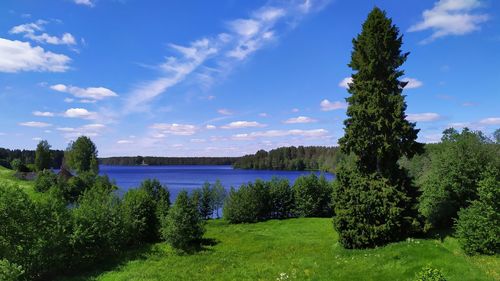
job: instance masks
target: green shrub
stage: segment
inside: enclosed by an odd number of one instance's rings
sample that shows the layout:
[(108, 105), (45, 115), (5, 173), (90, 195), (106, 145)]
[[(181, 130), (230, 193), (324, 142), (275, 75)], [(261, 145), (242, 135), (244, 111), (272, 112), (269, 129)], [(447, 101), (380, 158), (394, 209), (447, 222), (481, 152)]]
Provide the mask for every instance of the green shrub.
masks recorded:
[(12, 263), (5, 259), (0, 259), (0, 280), (5, 281), (16, 281), (20, 279), (24, 272), (22, 269), (22, 267)]
[(483, 175), (483, 179), (479, 182), (478, 186), (479, 199), (474, 201), (469, 207), (461, 210), (457, 221), (456, 228), (457, 236), (464, 251), (469, 255), (476, 254), (500, 254), (500, 172), (491, 166)]
[(28, 167), (19, 159), (15, 159), (11, 161), (10, 165), (12, 168), (14, 170), (18, 172), (28, 172), (30, 171)]
[(184, 251), (188, 251), (199, 248), (201, 246), (201, 242), (204, 232), (203, 222), (198, 211), (196, 206), (189, 197), (187, 191), (181, 191), (178, 195), (173, 205), (170, 209), (168, 214), (162, 222), (162, 236), (173, 248)]
[(35, 182), (34, 186), (36, 191), (41, 192), (45, 192), (49, 190), (52, 187), (56, 186), (58, 183), (58, 178), (56, 174), (49, 170), (43, 170), (39, 172), (38, 173)]
[(73, 231), (70, 238), (74, 253), (72, 261), (77, 267), (91, 264), (117, 253), (121, 250), (127, 238), (126, 234), (124, 221), (120, 211), (120, 202), (117, 196), (107, 190), (99, 188), (91, 188), (86, 190), (79, 199), (77, 204), (73, 211)]
[(153, 197), (144, 189), (138, 188), (140, 189), (131, 189), (125, 193), (122, 203), (122, 210), (126, 226), (127, 226), (128, 234), (129, 244), (141, 244), (145, 242), (153, 242), (157, 240), (157, 235), (159, 227), (159, 222), (156, 216), (155, 209), (156, 211), (156, 205)]
[(327, 217), (332, 215), (331, 206), (332, 187), (323, 175), (319, 179), (314, 173), (309, 175), (299, 177), (295, 182), (293, 186), (295, 205), (295, 214), (300, 217)]
[(334, 188), (333, 198), (335, 215), (333, 219), (334, 227), (339, 235), (339, 240), (345, 248), (365, 248), (383, 245), (389, 242), (401, 240), (409, 234), (416, 224), (412, 218), (411, 210), (409, 206), (412, 202), (403, 188), (410, 189), (410, 179), (406, 182), (392, 182), (376, 173), (366, 175), (362, 173), (349, 163), (343, 163), (338, 166)]
[(156, 203), (156, 214), (159, 221), (161, 221), (167, 214), (171, 204), (170, 199), (170, 193), (167, 187), (162, 185), (157, 179), (147, 179), (141, 183), (140, 188), (145, 189), (153, 198)]
[(254, 183), (243, 184), (238, 190), (232, 188), (230, 191), (223, 208), (223, 216), (231, 223), (247, 223), (261, 221), (269, 218), (271, 209), (270, 204), (270, 198), (268, 185), (264, 181), (258, 180)]
[(276, 218), (288, 218), (293, 216), (294, 206), (294, 193), (287, 179), (283, 179), (273, 178), (269, 183), (270, 202), (271, 208), (271, 217)]
[(415, 281), (446, 281), (446, 279), (440, 270), (433, 268), (429, 266), (425, 266), (416, 276)]

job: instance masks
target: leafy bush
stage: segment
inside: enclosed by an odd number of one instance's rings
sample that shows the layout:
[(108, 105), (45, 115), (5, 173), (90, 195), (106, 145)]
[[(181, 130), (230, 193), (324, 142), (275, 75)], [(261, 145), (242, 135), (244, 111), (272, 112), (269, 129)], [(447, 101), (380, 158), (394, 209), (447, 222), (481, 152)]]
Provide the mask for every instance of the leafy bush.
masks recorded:
[(231, 223), (245, 223), (261, 221), (266, 219), (269, 217), (270, 209), (270, 197), (268, 185), (264, 181), (258, 180), (254, 183), (243, 184), (238, 190), (231, 189), (227, 198), (226, 199), (223, 210), (223, 216)]
[(295, 202), (295, 215), (302, 217), (327, 217), (332, 215), (331, 208), (331, 198), (332, 190), (331, 186), (324, 176), (318, 178), (314, 173), (307, 176), (302, 176), (297, 179), (293, 186)]
[(144, 189), (140, 188), (138, 189), (131, 189), (124, 195), (122, 203), (122, 209), (124, 218), (128, 231), (129, 244), (140, 244), (144, 242), (153, 242), (157, 240), (157, 235), (159, 226), (159, 222), (156, 216), (156, 205), (153, 196)]
[(447, 227), (452, 225), (454, 219), (460, 209), (469, 206), (470, 202), (478, 197), (477, 191), (478, 183), (485, 165), (491, 164), (500, 167), (497, 160), (500, 159), (499, 148), (488, 144), (489, 142), (481, 132), (475, 132), (465, 129), (460, 133), (452, 129), (449, 129), (444, 131), (442, 147), (431, 156), (431, 162), (429, 170), (426, 176), (422, 181), (422, 195), (420, 199), (419, 211), (426, 218), (426, 229), (437, 227)]
[(0, 280), (5, 281), (17, 281), (22, 276), (24, 272), (22, 269), (22, 267), (12, 263), (5, 259), (0, 259)]
[(283, 179), (273, 178), (269, 183), (270, 202), (271, 208), (271, 217), (276, 218), (288, 218), (293, 216), (294, 206), (294, 193), (287, 179)]
[(456, 226), (457, 233), (461, 246), (467, 254), (495, 254), (500, 253), (500, 172), (491, 166), (483, 175), (483, 179), (479, 182), (478, 186), (479, 200), (475, 200), (469, 207), (460, 211)]
[(168, 214), (162, 223), (162, 236), (173, 248), (184, 251), (188, 251), (200, 247), (202, 238), (204, 231), (203, 222), (197, 209), (196, 206), (189, 197), (187, 191), (181, 191), (178, 195), (173, 205), (170, 209)]
[(167, 187), (162, 185), (157, 179), (147, 179), (141, 183), (140, 188), (146, 190), (153, 198), (156, 203), (156, 214), (159, 222), (167, 215), (169, 210), (171, 202), (170, 201), (170, 193)]
[(219, 180), (217, 180), (212, 186), (212, 197), (213, 195), (212, 202), (212, 209), (215, 210), (217, 218), (219, 218), (219, 210), (223, 207), (225, 199), (227, 195), (227, 191), (226, 190)]
[(429, 266), (425, 266), (416, 276), (415, 281), (446, 281), (446, 279), (440, 270), (433, 268)]
[(334, 186), (333, 198), (335, 215), (333, 219), (334, 227), (338, 232), (340, 241), (345, 248), (363, 248), (372, 247), (403, 239), (413, 229), (415, 224), (410, 213), (412, 200), (407, 196), (408, 192), (402, 189), (410, 190), (410, 179), (405, 182), (392, 182), (376, 173), (365, 175), (349, 163), (342, 163), (337, 170), (337, 176)]
[(14, 170), (18, 172), (28, 172), (31, 170), (19, 159), (15, 159), (11, 161), (10, 165), (12, 168)]
[(58, 178), (56, 174), (49, 170), (43, 170), (40, 172), (38, 172), (37, 177), (35, 181), (35, 185), (34, 186), (36, 191), (41, 192), (45, 192), (49, 190), (52, 187), (56, 186), (58, 182)]
[(125, 243), (126, 237), (125, 226), (123, 218), (120, 211), (120, 203), (119, 198), (108, 190), (94, 187), (86, 190), (79, 199), (77, 205), (73, 210), (73, 231), (70, 238), (74, 253), (73, 261), (75, 266), (84, 266), (113, 255), (119, 252)]

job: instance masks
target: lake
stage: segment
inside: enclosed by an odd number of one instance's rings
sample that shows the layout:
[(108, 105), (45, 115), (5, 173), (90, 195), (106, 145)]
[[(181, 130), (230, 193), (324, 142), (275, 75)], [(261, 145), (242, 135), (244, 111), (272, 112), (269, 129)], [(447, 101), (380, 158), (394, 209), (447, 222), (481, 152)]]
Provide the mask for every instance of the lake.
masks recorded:
[[(220, 180), (223, 186), (227, 189), (231, 187), (239, 187), (241, 184), (255, 181), (256, 179), (269, 180), (274, 176), (287, 179), (292, 183), (300, 176), (314, 173), (320, 176), (321, 172), (301, 171), (252, 170), (248, 170), (234, 169), (230, 166), (202, 166), (200, 165), (192, 166), (115, 166), (100, 165), (100, 175), (107, 175), (110, 179), (115, 181), (119, 188), (119, 194), (122, 194), (131, 188), (138, 187), (143, 180), (156, 178), (164, 185), (168, 187), (171, 194), (172, 201), (182, 189), (190, 190), (201, 187), (206, 182), (213, 183), (217, 180)], [(335, 176), (329, 173), (324, 173), (327, 180), (332, 180)]]

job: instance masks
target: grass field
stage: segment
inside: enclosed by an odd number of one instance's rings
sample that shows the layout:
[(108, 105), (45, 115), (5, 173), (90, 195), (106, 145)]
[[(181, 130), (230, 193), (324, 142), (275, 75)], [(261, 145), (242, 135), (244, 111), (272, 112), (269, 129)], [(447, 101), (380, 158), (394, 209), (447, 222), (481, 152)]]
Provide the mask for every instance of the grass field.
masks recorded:
[(34, 182), (32, 181), (28, 181), (19, 179), (15, 177), (14, 176), (15, 172), (14, 171), (1, 166), (0, 167), (0, 184), (12, 184), (16, 185), (20, 187), (27, 193), (31, 196), (34, 197), (38, 196), (34, 189)]
[(332, 228), (330, 219), (309, 218), (303, 219), (276, 220), (254, 224), (230, 225), (220, 220), (208, 222), (206, 237), (215, 240), (215, 244), (194, 255), (178, 256), (165, 244), (153, 245), (133, 259), (123, 261), (112, 268), (85, 276), (63, 279), (67, 281), (88, 280), (212, 280), (276, 280), (283, 272), (291, 280), (412, 280), (417, 272), (426, 264), (442, 270), (448, 280), (500, 280), (500, 259), (496, 257), (468, 257), (463, 254), (454, 238), (447, 238), (443, 240), (410, 240), (371, 250), (345, 250), (337, 242), (337, 236)]

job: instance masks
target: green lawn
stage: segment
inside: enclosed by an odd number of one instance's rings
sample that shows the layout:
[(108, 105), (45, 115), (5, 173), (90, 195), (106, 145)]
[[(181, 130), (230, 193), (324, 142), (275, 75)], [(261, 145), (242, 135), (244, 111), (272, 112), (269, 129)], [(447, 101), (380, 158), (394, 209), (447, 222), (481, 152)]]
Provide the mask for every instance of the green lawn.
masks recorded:
[(443, 241), (418, 239), (392, 244), (378, 249), (366, 250), (345, 250), (337, 242), (337, 236), (332, 228), (330, 219), (309, 218), (305, 219), (274, 220), (255, 224), (230, 225), (220, 220), (208, 222), (206, 237), (214, 240), (218, 243), (194, 255), (178, 256), (165, 244), (154, 245), (133, 259), (127, 260), (107, 271), (97, 272), (90, 276), (66, 279), (66, 281), (87, 280), (243, 280), (276, 280), (284, 272), (291, 280), (412, 280), (416, 272), (426, 265), (431, 265), (442, 270), (448, 280), (500, 280), (500, 259), (496, 257), (468, 257), (463, 254), (454, 238), (447, 238)]
[(34, 182), (32, 181), (28, 181), (19, 179), (15, 177), (14, 178), (15, 171), (6, 168), (2, 166), (0, 166), (0, 184), (12, 184), (16, 185), (20, 187), (28, 194), (33, 197), (39, 196), (38, 195), (34, 189)]

